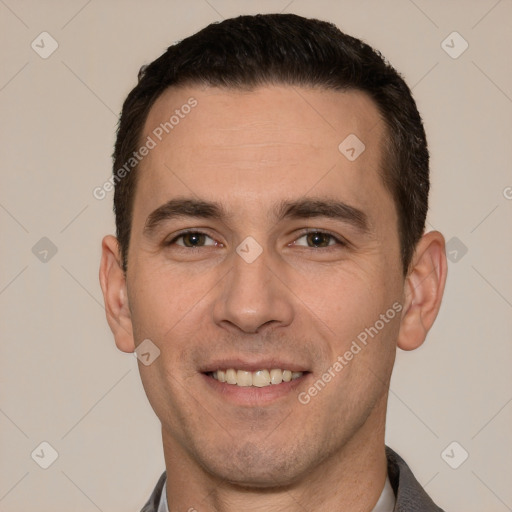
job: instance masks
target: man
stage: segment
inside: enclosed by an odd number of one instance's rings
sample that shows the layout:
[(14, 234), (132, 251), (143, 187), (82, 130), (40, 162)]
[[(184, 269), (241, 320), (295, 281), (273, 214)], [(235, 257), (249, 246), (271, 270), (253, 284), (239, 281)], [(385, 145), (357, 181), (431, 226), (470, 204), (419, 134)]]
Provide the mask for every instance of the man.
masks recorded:
[(420, 114), (403, 79), (373, 49), (325, 22), (284, 14), (240, 17), (213, 24), (175, 45), (139, 73), (139, 82), (123, 104), (114, 155), (116, 235), (103, 238), (100, 277), (108, 321), (120, 351), (137, 353), (141, 377), (148, 399), (160, 420), (166, 469), (143, 511), (342, 511), (346, 512), (439, 511), (415, 479), (405, 462), (384, 443), (387, 395), (396, 349), (413, 350), (422, 344), (439, 311), (447, 273), (443, 235), (435, 231), (424, 233), (429, 187), (428, 152)]

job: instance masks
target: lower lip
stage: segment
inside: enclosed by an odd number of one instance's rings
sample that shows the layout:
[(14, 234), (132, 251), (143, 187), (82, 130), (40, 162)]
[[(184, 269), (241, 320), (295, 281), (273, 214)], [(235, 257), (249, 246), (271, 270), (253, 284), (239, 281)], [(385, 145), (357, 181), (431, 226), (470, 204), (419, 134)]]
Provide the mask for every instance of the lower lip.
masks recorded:
[(269, 404), (277, 400), (290, 395), (296, 397), (298, 394), (297, 388), (301, 387), (311, 374), (305, 372), (301, 377), (287, 382), (283, 382), (279, 384), (273, 384), (263, 387), (247, 386), (245, 387), (221, 382), (206, 374), (202, 374), (207, 385), (215, 392), (223, 398), (236, 404), (249, 406), (264, 405)]

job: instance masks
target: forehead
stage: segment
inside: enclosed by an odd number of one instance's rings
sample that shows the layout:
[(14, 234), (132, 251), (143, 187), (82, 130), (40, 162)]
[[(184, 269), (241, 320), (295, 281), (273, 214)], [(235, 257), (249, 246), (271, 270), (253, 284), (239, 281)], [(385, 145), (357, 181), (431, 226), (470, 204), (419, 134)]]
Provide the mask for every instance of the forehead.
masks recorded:
[(153, 147), (140, 163), (134, 213), (147, 214), (150, 208), (164, 203), (174, 196), (193, 195), (206, 200), (226, 201), (227, 209), (275, 203), (284, 196), (290, 198), (308, 195), (337, 197), (364, 208), (372, 208), (377, 216), (379, 208), (393, 208), (392, 201), (381, 180), (382, 151), (385, 128), (375, 104), (365, 93), (358, 91), (337, 91), (289, 86), (267, 86), (248, 91), (210, 87), (191, 86), (167, 89), (157, 100), (149, 112), (141, 139), (141, 145), (150, 141)]
[(375, 103), (362, 91), (338, 91), (287, 86), (267, 86), (248, 91), (211, 87), (168, 88), (158, 99), (152, 107), (146, 120), (143, 135), (152, 135), (162, 147), (171, 145), (175, 149), (195, 145), (234, 148), (241, 145), (247, 147), (259, 144), (302, 144), (310, 148), (335, 150), (338, 155), (338, 145), (350, 129), (362, 139), (372, 138), (372, 142), (379, 142), (383, 126)]

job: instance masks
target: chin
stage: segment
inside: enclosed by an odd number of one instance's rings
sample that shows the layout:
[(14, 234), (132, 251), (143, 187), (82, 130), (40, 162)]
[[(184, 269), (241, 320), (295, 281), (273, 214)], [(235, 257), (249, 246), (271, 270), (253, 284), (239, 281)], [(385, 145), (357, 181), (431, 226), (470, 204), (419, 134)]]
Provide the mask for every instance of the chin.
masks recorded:
[(291, 485), (301, 477), (307, 466), (306, 459), (306, 454), (299, 454), (297, 447), (273, 446), (263, 445), (259, 446), (251, 442), (246, 442), (237, 448), (230, 446), (226, 452), (211, 454), (203, 462), (206, 470), (214, 476), (227, 481), (236, 486), (252, 488), (269, 488)]

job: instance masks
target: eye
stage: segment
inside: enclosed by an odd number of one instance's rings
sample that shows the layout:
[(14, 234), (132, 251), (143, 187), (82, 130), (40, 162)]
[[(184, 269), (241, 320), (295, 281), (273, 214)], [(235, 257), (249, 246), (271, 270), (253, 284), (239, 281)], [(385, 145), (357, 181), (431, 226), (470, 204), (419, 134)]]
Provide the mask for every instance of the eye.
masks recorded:
[[(188, 248), (192, 248), (208, 246), (217, 246), (221, 245), (206, 234), (202, 232), (198, 231), (187, 231), (179, 234), (169, 241), (164, 243), (166, 246), (177, 245)], [(209, 240), (213, 243), (204, 243)]]
[(305, 245), (297, 242), (300, 240), (305, 239), (307, 247), (315, 248), (316, 249), (329, 247), (337, 245), (343, 246), (347, 245), (346, 243), (335, 236), (327, 232), (321, 231), (309, 231), (301, 236), (295, 241), (291, 245), (297, 245), (301, 246)]

